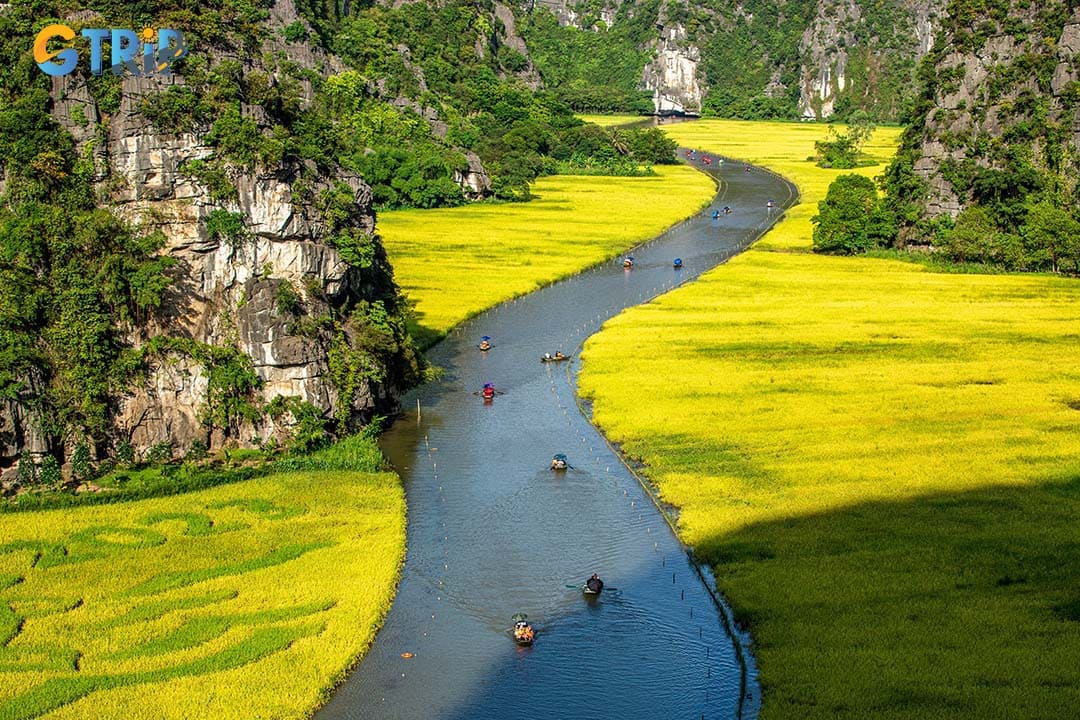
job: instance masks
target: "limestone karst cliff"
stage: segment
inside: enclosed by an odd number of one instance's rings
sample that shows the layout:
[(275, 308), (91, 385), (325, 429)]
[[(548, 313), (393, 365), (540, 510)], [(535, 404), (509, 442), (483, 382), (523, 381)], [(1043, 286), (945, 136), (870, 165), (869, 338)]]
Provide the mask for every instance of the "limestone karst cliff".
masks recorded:
[[(654, 111), (741, 117), (822, 118), (862, 111), (879, 120), (897, 120), (911, 96), (916, 63), (930, 50), (944, 0), (891, 0), (879, 3), (862, 0), (802, 0), (784, 3), (749, 0), (735, 4), (698, 0), (611, 0), (598, 4), (563, 0), (544, 0), (523, 5), (524, 14), (553, 13), (561, 24), (604, 35), (608, 42), (621, 47), (620, 56), (629, 63), (641, 52), (635, 86), (651, 95)], [(576, 80), (582, 84), (606, 82), (604, 67), (592, 69), (578, 58), (567, 57), (584, 69)], [(563, 75), (548, 62), (539, 69), (554, 78)], [(532, 50), (545, 41), (544, 33), (535, 34)], [(566, 93), (572, 103), (580, 96)]]
[[(51, 333), (62, 321), (63, 307), (40, 311), (43, 344), (14, 327), (10, 336), (28, 348), (0, 372), (4, 392), (0, 405), (0, 472), (50, 453), (64, 463), (80, 443), (100, 458), (127, 444), (138, 456), (157, 445), (181, 456), (198, 442), (213, 447), (290, 441), (295, 424), (315, 414), (318, 424), (341, 432), (395, 407), (397, 393), (415, 380), (418, 362), (405, 330), (405, 308), (377, 235), (371, 189), (362, 178), (325, 158), (298, 150), (301, 122), (315, 122), (316, 86), (343, 64), (314, 44), (286, 41), (283, 29), (303, 22), (291, 0), (278, 0), (259, 17), (258, 31), (216, 38), (194, 32), (193, 52), (171, 77), (92, 77), (85, 69), (49, 80), (33, 74), (27, 85), (48, 88), (47, 111), (36, 123), (57, 125), (52, 145), (70, 143), (70, 156), (85, 159), (85, 186), (99, 208), (116, 218), (137, 237), (157, 238), (156, 256), (169, 259), (158, 303), (137, 317), (117, 320), (99, 330), (100, 358), (56, 360)], [(25, 175), (8, 154), (0, 193), (8, 192), (6, 222), (24, 212), (36, 177)], [(58, 271), (46, 259), (24, 266), (7, 254), (4, 279)], [(98, 380), (72, 399), (68, 386), (82, 364)], [(463, 173), (463, 181), (483, 185), (479, 163)], [(92, 402), (97, 406), (92, 416), (64, 404)], [(86, 331), (75, 319), (63, 327), (76, 336)], [(73, 23), (104, 19), (84, 10)], [(186, 104), (165, 114), (161, 105), (179, 100)], [(43, 142), (35, 163), (54, 152)], [(225, 25), (230, 18), (224, 10), (213, 19)], [(5, 300), (21, 298), (9, 285)], [(104, 272), (85, 262), (86, 273)], [(96, 284), (87, 293), (105, 295)]]
[(1025, 220), (1024, 204), (1035, 195), (1066, 208), (1075, 208), (1080, 197), (1076, 181), (1080, 160), (1080, 13), (1065, 3), (1032, 4), (1002, 0), (985, 5), (959, 0), (950, 3), (942, 34), (922, 70), (918, 104), (890, 174), (891, 193), (898, 203), (904, 224), (902, 240), (927, 242), (934, 219), (953, 220), (969, 207), (982, 206), (1000, 223), (1002, 233), (1014, 234)]

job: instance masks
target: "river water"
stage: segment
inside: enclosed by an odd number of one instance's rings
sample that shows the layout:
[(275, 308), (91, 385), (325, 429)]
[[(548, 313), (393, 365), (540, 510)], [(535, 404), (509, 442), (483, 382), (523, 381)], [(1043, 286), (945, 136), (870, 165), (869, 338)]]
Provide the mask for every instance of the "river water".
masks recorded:
[[(541, 364), (540, 355), (558, 349), (571, 354), (610, 317), (691, 279), (747, 247), (795, 200), (795, 188), (775, 175), (731, 161), (706, 169), (721, 185), (711, 207), (633, 251), (635, 266), (627, 272), (618, 259), (493, 309), (461, 325), (428, 354), (445, 375), (403, 399), (404, 412), (380, 443), (404, 482), (408, 504), (408, 554), (396, 599), (372, 648), (316, 717), (326, 720), (365, 718), (409, 719), (591, 718), (619, 720), (669, 718), (692, 720), (757, 716), (759, 693), (749, 652), (744, 675), (733, 637), (709, 591), (648, 494), (577, 408), (574, 389), (578, 363)], [(533, 647), (518, 648), (508, 632), (516, 612), (526, 612), (538, 633)], [(598, 599), (586, 599), (577, 588), (595, 571), (608, 585)], [(566, 453), (573, 468), (562, 475), (548, 467), (556, 452)], [(501, 392), (489, 405), (475, 394), (487, 381)], [(482, 335), (491, 335), (493, 348), (484, 354), (475, 347)], [(710, 211), (727, 205), (734, 211), (714, 221)], [(619, 223), (619, 207), (611, 208), (612, 223)], [(683, 259), (682, 269), (672, 268), (675, 256)]]

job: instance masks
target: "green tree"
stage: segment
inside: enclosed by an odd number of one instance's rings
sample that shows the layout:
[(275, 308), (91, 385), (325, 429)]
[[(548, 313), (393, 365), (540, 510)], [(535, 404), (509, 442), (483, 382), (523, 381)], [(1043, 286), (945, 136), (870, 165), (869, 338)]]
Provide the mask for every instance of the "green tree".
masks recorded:
[(825, 199), (818, 203), (819, 213), (813, 217), (813, 247), (816, 252), (850, 255), (864, 252), (881, 244), (895, 234), (895, 228), (880, 203), (875, 185), (869, 178), (855, 174), (846, 174), (837, 177), (830, 186)]
[(1029, 211), (1021, 232), (1029, 258), (1033, 266), (1058, 272), (1064, 269), (1080, 272), (1080, 223), (1059, 205), (1044, 200), (1032, 206)]
[(952, 231), (947, 233), (942, 250), (952, 262), (988, 262), (993, 258), (998, 237), (998, 231), (995, 223), (986, 209), (976, 205), (965, 209), (958, 216)]

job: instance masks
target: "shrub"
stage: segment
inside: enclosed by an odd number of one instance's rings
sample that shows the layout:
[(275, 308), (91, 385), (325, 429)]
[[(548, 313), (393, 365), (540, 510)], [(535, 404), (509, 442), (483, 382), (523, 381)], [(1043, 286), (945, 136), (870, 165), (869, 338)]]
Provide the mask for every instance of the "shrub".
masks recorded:
[(173, 452), (173, 443), (169, 440), (164, 440), (153, 445), (148, 449), (145, 458), (147, 463), (155, 465), (166, 463), (172, 460)]
[(300, 20), (296, 20), (285, 27), (283, 33), (284, 38), (287, 42), (294, 43), (302, 42), (306, 40), (308, 36), (308, 32), (307, 27), (304, 22)]
[(210, 212), (205, 221), (207, 232), (212, 240), (225, 241), (234, 249), (238, 247), (246, 237), (246, 233), (242, 214), (221, 209), (215, 209)]
[(889, 218), (880, 201), (873, 181), (861, 175), (846, 174), (838, 177), (829, 187), (825, 199), (818, 203), (819, 213), (813, 217), (813, 248), (818, 252), (850, 255), (864, 252), (886, 242), (895, 235), (895, 223)]
[(292, 284), (287, 280), (281, 280), (278, 284), (275, 293), (275, 302), (277, 313), (283, 315), (298, 315), (302, 309), (301, 298)]
[(185, 460), (191, 462), (198, 462), (207, 458), (209, 453), (207, 444), (204, 441), (197, 439), (192, 442), (188, 451), (185, 456)]

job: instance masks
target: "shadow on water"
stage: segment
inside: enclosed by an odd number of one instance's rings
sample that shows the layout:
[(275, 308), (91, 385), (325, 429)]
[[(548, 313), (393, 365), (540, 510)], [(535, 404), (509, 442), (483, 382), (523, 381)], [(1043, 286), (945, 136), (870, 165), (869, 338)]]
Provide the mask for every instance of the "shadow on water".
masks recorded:
[(1001, 486), (894, 501), (871, 502), (809, 516), (756, 524), (734, 533), (717, 534), (698, 545), (700, 557), (716, 564), (722, 587), (748, 603), (734, 610), (752, 628), (766, 671), (766, 704), (807, 720), (966, 718), (983, 720), (1075, 717), (1080, 697), (1080, 537), (1075, 520), (1080, 516), (1080, 470), (1074, 462), (1071, 476), (1025, 487)]
[[(756, 716), (757, 694), (752, 675), (749, 702), (741, 702), (743, 677), (735, 647), (706, 588), (649, 497), (575, 405), (574, 369), (538, 362), (543, 352), (572, 351), (611, 316), (691, 279), (742, 250), (779, 216), (765, 205), (770, 198), (784, 208), (794, 201), (794, 188), (776, 176), (731, 163), (709, 171), (721, 182), (715, 206), (731, 205), (736, 211), (715, 221), (705, 211), (634, 250), (635, 267), (627, 271), (615, 260), (485, 312), (455, 329), (428, 354), (445, 372), (441, 378), (404, 398), (403, 408), (423, 407), (401, 416), (380, 443), (402, 478), (407, 492), (409, 550), (397, 597), (372, 649), (316, 717), (325, 718), (495, 718), (552, 717), (708, 719)], [(525, 611), (539, 630), (535, 646), (521, 650), (510, 639), (511, 615)], [(575, 587), (595, 571), (617, 590), (589, 603)], [(574, 469), (555, 475), (547, 467), (556, 452), (566, 452)], [(487, 405), (473, 393), (490, 381), (503, 393)], [(481, 335), (491, 335), (493, 348), (485, 354), (475, 347)], [(683, 269), (673, 269), (672, 258), (683, 258)]]

